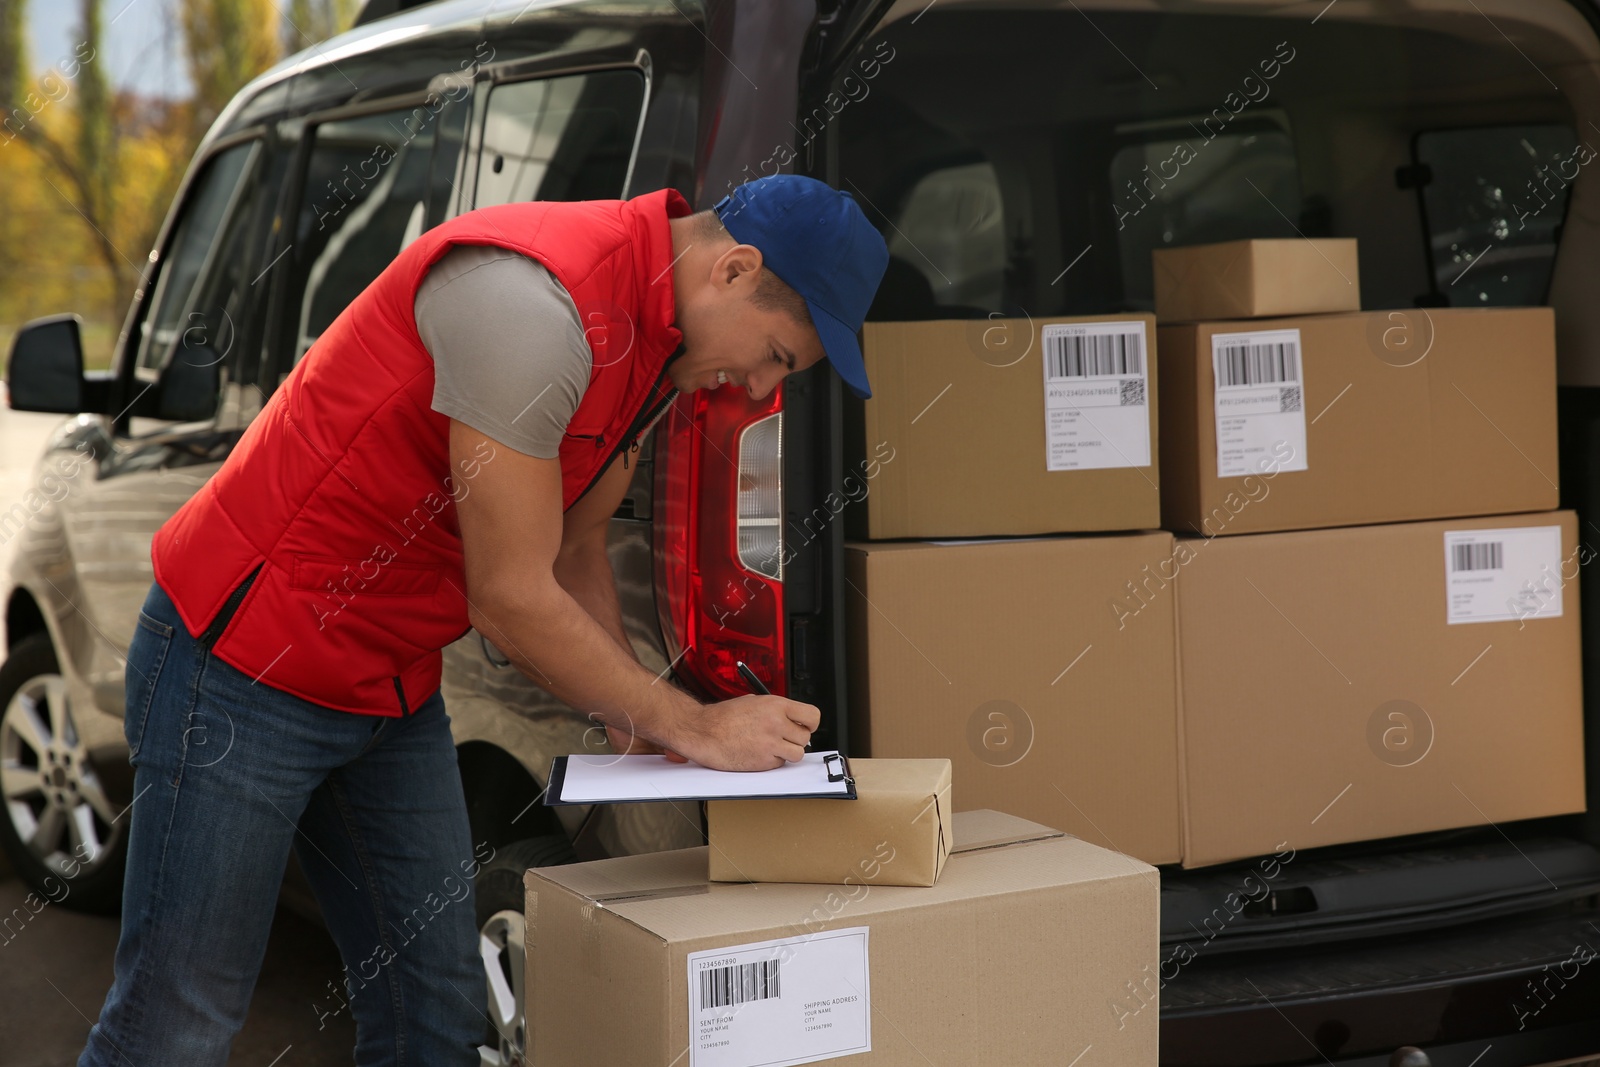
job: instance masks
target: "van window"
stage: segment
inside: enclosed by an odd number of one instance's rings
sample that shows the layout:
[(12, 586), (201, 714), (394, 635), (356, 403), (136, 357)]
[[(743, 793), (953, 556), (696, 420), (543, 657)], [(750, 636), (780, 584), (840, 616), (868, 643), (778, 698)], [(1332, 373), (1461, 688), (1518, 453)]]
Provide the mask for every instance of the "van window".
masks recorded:
[(436, 141), (459, 153), (459, 136), (440, 136), (440, 127), (458, 121), (462, 108), (453, 105), (436, 114), (419, 105), (324, 122), (316, 126), (297, 219), (286, 305), (294, 336), (293, 361), (297, 361), (344, 308), (424, 229), (440, 220), (429, 218), (429, 181)]
[(536, 200), (567, 201), (623, 197), (637, 137), (644, 92), (643, 77), (635, 70), (606, 70), (499, 85), (490, 93), (485, 119), (482, 150), (478, 161), (475, 207)]
[[(1572, 104), (1509, 39), (1439, 14), (1401, 20), (1362, 16), (1340, 4), (1320, 18), (1284, 19), (1257, 5), (1229, 5), (1226, 15), (1184, 0), (1095, 8), (1018, 2), (893, 8), (887, 21), (840, 61), (821, 112), (806, 100), (790, 146), (801, 166), (853, 193), (894, 250), (872, 314), (881, 318), (952, 318), (978, 314), (1091, 315), (1153, 308), (1152, 254), (1162, 248), (1248, 238), (1345, 237), (1359, 242), (1361, 306), (1370, 309), (1413, 307), (1446, 293), (1453, 304), (1542, 301), (1566, 195), (1554, 179), (1535, 201), (1526, 186), (1540, 164), (1570, 184), (1573, 141), (1551, 126), (1575, 127)], [(996, 203), (979, 225), (963, 205), (976, 180)], [(1422, 196), (1395, 177), (1421, 160), (1433, 170)], [(1452, 289), (1468, 255), (1487, 257)], [(1521, 230), (1514, 209), (1542, 201)], [(975, 40), (1005, 40), (1005, 49), (973, 49)]]
[(1286, 130), (1266, 123), (1209, 137), (1194, 133), (1208, 116), (1195, 116), (1195, 121), (1121, 132), (1128, 142), (1112, 156), (1109, 168), (1109, 187), (1125, 303), (1146, 310), (1153, 309), (1152, 249), (1241, 239), (1296, 237), (1302, 232), (1296, 224), (1302, 213), (1300, 182), (1293, 143)]
[(925, 275), (937, 306), (997, 308), (1001, 302), (1005, 258), (1003, 206), (995, 169), (990, 162), (975, 162), (944, 167), (926, 174), (913, 185), (886, 240), (891, 256), (913, 267)]
[(209, 348), (222, 357), (233, 345), (249, 278), (242, 276), (246, 266), (241, 248), (253, 185), (249, 180), (259, 143), (251, 140), (220, 151), (206, 163), (187, 196), (159, 266), (153, 297), (140, 327), (135, 372), (140, 379), (152, 382), (180, 348)]
[(1571, 182), (1596, 153), (1586, 145), (1579, 145), (1571, 127), (1561, 124), (1464, 128), (1424, 132), (1417, 136), (1415, 179), (1421, 190), (1436, 290), (1449, 306), (1522, 306), (1543, 303), (1547, 297), (1560, 227), (1565, 215)]

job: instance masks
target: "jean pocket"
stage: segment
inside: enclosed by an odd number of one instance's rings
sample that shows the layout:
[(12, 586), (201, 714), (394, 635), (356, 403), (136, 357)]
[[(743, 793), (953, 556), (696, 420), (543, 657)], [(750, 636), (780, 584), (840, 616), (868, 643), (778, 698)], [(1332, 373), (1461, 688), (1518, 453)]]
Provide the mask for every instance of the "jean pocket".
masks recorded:
[(128, 650), (125, 686), (124, 728), (131, 761), (137, 756), (142, 742), (159, 675), (171, 645), (175, 631), (174, 627), (150, 616), (141, 610), (133, 639)]

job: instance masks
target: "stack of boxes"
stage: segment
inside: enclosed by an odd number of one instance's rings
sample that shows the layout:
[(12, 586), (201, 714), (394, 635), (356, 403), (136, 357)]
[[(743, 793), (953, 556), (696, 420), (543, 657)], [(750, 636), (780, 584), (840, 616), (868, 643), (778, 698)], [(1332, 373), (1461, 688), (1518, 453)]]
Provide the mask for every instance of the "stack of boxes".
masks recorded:
[[(708, 847), (532, 870), (525, 876), (532, 1059), (549, 1067), (586, 1063), (795, 1064), (860, 1054), (870, 1064), (1075, 1062), (1096, 1045), (1116, 1063), (1154, 1064), (1158, 1021), (1144, 992), (1158, 948), (1157, 863), (1195, 867), (1269, 855), (1274, 871), (1303, 849), (1583, 810), (1576, 518), (1557, 508), (1553, 316), (1547, 308), (1359, 312), (1354, 241), (1246, 241), (1156, 253), (1157, 315), (867, 324), (863, 349), (875, 393), (848, 424), (866, 492), (852, 491), (845, 573), (856, 799), (713, 801)], [(628, 1004), (626, 1026), (590, 1026), (598, 1003)]]
[[(850, 760), (856, 799), (744, 799), (707, 802), (709, 846), (529, 870), (524, 874), (530, 1061), (549, 1067), (607, 1064), (790, 1065), (849, 1056), (874, 1067), (921, 1067), (931, 1061), (1045, 1066), (1062, 1063), (1063, 1048), (1098, 1047), (1113, 1063), (1155, 1065), (1159, 1020), (1138, 1003), (1108, 1010), (1158, 964), (1157, 872), (1143, 863), (1032, 822), (993, 811), (950, 812), (952, 778), (949, 760)], [(625, 1024), (595, 1026), (596, 1005), (626, 1005)]]
[[(846, 1057), (866, 1067), (925, 1067), (930, 1063), (999, 1063), (1014, 1067), (1053, 1067), (1092, 1047), (1110, 1062), (1138, 1067), (1157, 1064), (1158, 1019), (1128, 993), (1158, 966), (1157, 873), (1137, 861), (1027, 821), (993, 811), (963, 811), (950, 820), (954, 839), (934, 885), (905, 887), (886, 874), (905, 859), (870, 846), (848, 877), (824, 885), (801, 882), (719, 882), (706, 879), (711, 846), (528, 870), (525, 876), (530, 1062), (546, 1067), (692, 1064), (701, 1067), (782, 1066)], [(852, 801), (812, 801), (837, 808)]]
[(845, 573), (854, 755), (952, 758), (961, 806), (999, 809), (1055, 827), (1156, 865), (1181, 859), (1175, 600), (1169, 591), (1140, 601), (1133, 591), (1171, 562), (1175, 539), (1160, 529), (1159, 414), (1164, 383), (1158, 380), (1154, 316), (1127, 316), (866, 324), (863, 349), (875, 397), (862, 404), (855, 448), (884, 460), (849, 520)]
[(1583, 806), (1575, 516), (1558, 507), (1553, 314), (1546, 307), (1360, 311), (1354, 240), (1243, 241), (1156, 252), (1157, 316), (867, 324), (863, 342), (875, 396), (861, 407), (853, 448), (880, 461), (845, 547), (854, 754), (953, 759), (961, 806), (1001, 808), (1152, 863), (1200, 866), (1297, 849), (1579, 811)]
[(1156, 252), (1157, 306), (1169, 418), (1163, 425), (1163, 520), (1177, 540), (1185, 865), (1196, 866), (1295, 848), (1343, 843), (1580, 811), (1584, 808), (1576, 520), (1558, 508), (1554, 322), (1549, 308), (1451, 308), (1360, 312), (1355, 241), (1251, 241)]

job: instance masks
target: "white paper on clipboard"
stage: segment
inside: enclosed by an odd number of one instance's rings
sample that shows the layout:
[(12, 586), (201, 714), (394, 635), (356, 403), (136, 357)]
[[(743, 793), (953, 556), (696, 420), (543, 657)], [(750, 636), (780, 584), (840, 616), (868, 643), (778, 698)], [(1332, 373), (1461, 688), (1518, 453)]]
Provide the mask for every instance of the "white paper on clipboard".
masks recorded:
[(854, 797), (854, 785), (850, 779), (830, 780), (844, 764), (836, 751), (806, 753), (801, 760), (771, 770), (747, 772), (713, 770), (694, 763), (676, 763), (661, 755), (573, 755), (557, 758), (550, 777), (551, 788), (547, 803), (557, 804), (641, 801), (802, 797)]

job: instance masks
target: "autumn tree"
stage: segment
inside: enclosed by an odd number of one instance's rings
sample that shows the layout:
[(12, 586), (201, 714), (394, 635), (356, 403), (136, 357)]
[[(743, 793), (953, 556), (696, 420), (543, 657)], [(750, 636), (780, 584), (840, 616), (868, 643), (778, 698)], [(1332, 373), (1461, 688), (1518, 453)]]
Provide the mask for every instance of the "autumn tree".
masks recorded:
[(275, 61), (277, 13), (272, 0), (181, 0), (180, 17), (196, 98), (180, 102), (112, 88), (102, 52), (104, 0), (78, 0), (81, 19), (72, 51), (41, 72), (31, 71), (26, 50), (26, 4), (20, 0), (0, 0), (0, 153), (0, 187), (6, 190), (7, 206), (0, 224), (0, 267), (6, 275), (0, 313), (12, 326), (21, 318), (62, 311), (84, 312), (90, 334), (105, 343), (120, 321), (177, 186), (201, 134), (238, 88)]
[(109, 87), (100, 62), (102, 0), (81, 0), (79, 40), (72, 53), (35, 79), (28, 77), (21, 3), (8, 3), (0, 24), (0, 111), (4, 116), (5, 142), (20, 141), (49, 164), (37, 177), (55, 188), (92, 232), (94, 248), (111, 277), (114, 293), (130, 292), (138, 267), (113, 240), (113, 196), (117, 167), (117, 142), (113, 127)]
[(291, 54), (313, 46), (350, 28), (359, 10), (359, 0), (290, 0), (285, 16), (284, 35), (284, 51)]
[(9, 0), (0, 6), (0, 104), (11, 104), (19, 100), (25, 92), (26, 72), (25, 26), (24, 7), (20, 0)]
[(242, 86), (275, 63), (279, 54), (276, 33), (278, 14), (273, 0), (180, 0), (180, 20), (191, 80), (194, 88), (195, 119), (201, 129), (207, 128)]

